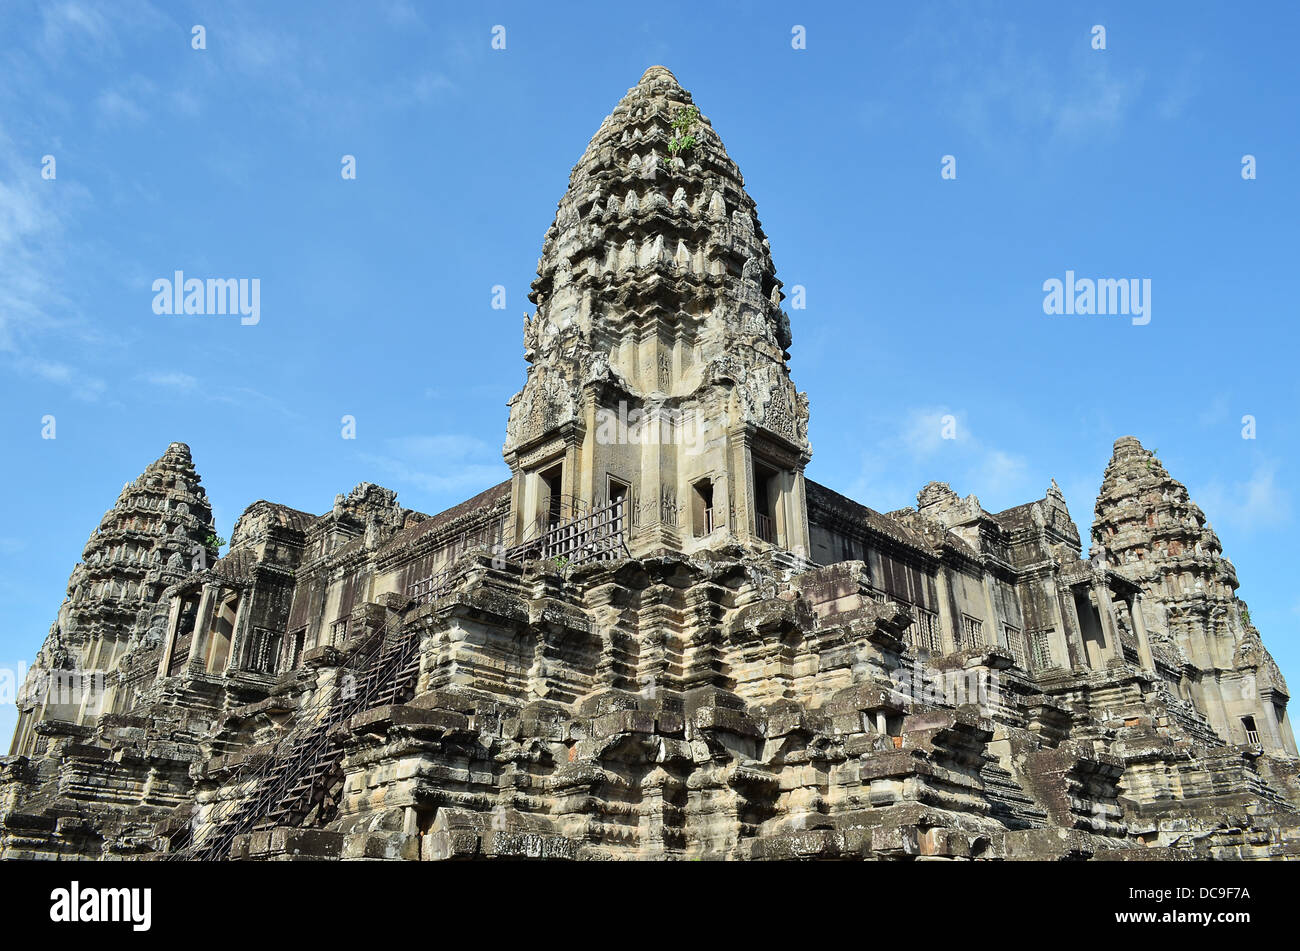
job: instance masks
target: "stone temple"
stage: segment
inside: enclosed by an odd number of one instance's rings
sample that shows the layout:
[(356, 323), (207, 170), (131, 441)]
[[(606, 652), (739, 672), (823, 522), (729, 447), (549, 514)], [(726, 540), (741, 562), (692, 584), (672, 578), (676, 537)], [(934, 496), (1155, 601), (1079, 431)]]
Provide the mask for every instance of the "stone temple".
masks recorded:
[(790, 380), (791, 328), (766, 237), (735, 162), (669, 70), (654, 66), (614, 108), (577, 163), (544, 241), (524, 333), (527, 380), (510, 402), (504, 454), (511, 478), (434, 517), (401, 507), (393, 491), (363, 483), (318, 515), (259, 500), (240, 515), (221, 559), (209, 504), (187, 445), (175, 443), (128, 486), (91, 534), (52, 629), (22, 690), (12, 753), (0, 761), (0, 855), (11, 858), (292, 859), (614, 858), (1139, 859), (1300, 856), (1300, 784), (1285, 683), (1235, 592), (1239, 582), (1204, 514), (1158, 460), (1133, 437), (1118, 438), (1100, 486), (1087, 559), (1060, 490), (996, 514), (938, 482), (921, 488), (916, 507), (883, 514), (807, 479), (809, 402)]

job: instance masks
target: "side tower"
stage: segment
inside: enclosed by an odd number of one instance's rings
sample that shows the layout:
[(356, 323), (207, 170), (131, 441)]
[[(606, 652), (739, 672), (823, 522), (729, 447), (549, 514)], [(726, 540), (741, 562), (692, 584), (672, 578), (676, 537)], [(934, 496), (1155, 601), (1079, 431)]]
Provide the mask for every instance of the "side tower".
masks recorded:
[(564, 550), (553, 543), (588, 524), (612, 525), (638, 557), (665, 550), (689, 552), (736, 543), (757, 549), (775, 547), (806, 555), (808, 535), (803, 473), (809, 457), (807, 396), (796, 391), (787, 368), (790, 328), (767, 242), (740, 173), (709, 123), (667, 68), (652, 66), (603, 122), (576, 166), (545, 240), (530, 298), (537, 310), (524, 324), (528, 380), (511, 402), (504, 456), (512, 472), (510, 532), (516, 545), (536, 543), (546, 555)]
[(1289, 697), (1284, 679), (1250, 620), (1246, 605), (1237, 598), (1238, 576), (1201, 509), (1190, 498), (1188, 492), (1135, 437), (1118, 438), (1100, 490), (1092, 531), (1092, 556), (1143, 588), (1144, 619), (1160, 666), (1180, 677), (1179, 689), (1193, 701), (1226, 740), (1295, 756), (1296, 746), (1286, 709)]
[(18, 697), (19, 717), (11, 754), (40, 753), (46, 736), (63, 724), (91, 724), (99, 714), (112, 711), (119, 661), (154, 624), (154, 608), (166, 588), (188, 574), (197, 563), (211, 563), (217, 556), (211, 510), (187, 445), (177, 442), (128, 485), (91, 535), (68, 581), (66, 597)]

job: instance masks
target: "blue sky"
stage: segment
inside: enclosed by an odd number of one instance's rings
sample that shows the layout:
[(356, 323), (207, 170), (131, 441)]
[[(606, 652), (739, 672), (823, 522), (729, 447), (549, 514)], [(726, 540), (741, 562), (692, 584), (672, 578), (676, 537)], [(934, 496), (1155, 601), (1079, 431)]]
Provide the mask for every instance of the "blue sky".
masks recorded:
[[(0, 379), (4, 509), (0, 523), (0, 667), (29, 662), (49, 628), (86, 538), (122, 487), (176, 439), (190, 443), (224, 536), (244, 507), (262, 497), (317, 512), (364, 479), (396, 489), (402, 503), (432, 514), (502, 479), (505, 402), (523, 382), (521, 325), (541, 243), (573, 165), (602, 119), (649, 64), (664, 63), (692, 93), (746, 176), (783, 282), (806, 287), (807, 309), (793, 312), (792, 374), (811, 399), (812, 477), (883, 511), (911, 504), (923, 483), (939, 478), (995, 511), (1039, 496), (1056, 477), (1085, 536), (1113, 439), (1136, 434), (1189, 488), (1221, 536), (1266, 642), (1293, 683), (1300, 683), (1300, 598), (1293, 583), (1298, 449), (1295, 354), (1300, 89), (1293, 45), (1300, 19), (1292, 5), (1150, 4), (921, 3), (892, 5), (714, 4), (589, 5), (368, 3), (168, 4), (5, 3), (0, 12)], [(191, 276), (260, 278), (261, 321), (154, 315), (151, 282), (179, 268)], [(1152, 280), (1151, 319), (1044, 316), (1042, 283), (1070, 269), (1083, 276)], [(939, 439), (942, 416), (956, 417), (958, 439)], [(1242, 155), (1256, 155), (1258, 179), (1242, 180)], [(940, 178), (941, 156), (956, 156), (957, 179)], [(1257, 417), (1257, 439), (1240, 438), (1244, 414)], [(356, 156), (357, 179), (341, 178), (342, 155)], [(206, 50), (191, 49), (192, 25), (206, 27)], [(507, 309), (491, 309), (492, 286), (506, 287)], [(356, 417), (357, 439), (341, 439), (342, 416)], [(1106, 26), (1106, 50), (1091, 49), (1093, 25)], [(806, 27), (807, 49), (791, 49), (793, 25)], [(42, 156), (55, 155), (56, 179), (41, 179)], [(57, 439), (41, 439), (43, 416), (55, 416)], [(506, 49), (491, 49), (493, 26), (505, 26)], [(3, 708), (0, 725), (7, 746), (14, 709)]]

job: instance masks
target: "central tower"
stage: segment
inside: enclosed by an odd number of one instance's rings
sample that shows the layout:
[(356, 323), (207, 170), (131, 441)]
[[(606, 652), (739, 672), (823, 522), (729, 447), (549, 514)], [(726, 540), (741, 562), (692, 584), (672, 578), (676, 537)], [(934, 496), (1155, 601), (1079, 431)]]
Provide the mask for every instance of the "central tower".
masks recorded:
[(803, 471), (810, 458), (807, 396), (796, 391), (789, 374), (790, 327), (767, 241), (740, 173), (708, 121), (668, 69), (653, 65), (604, 120), (574, 169), (545, 241), (529, 299), (537, 309), (523, 324), (528, 381), (511, 400), (504, 457), (512, 472), (511, 528), (516, 544), (526, 544), (578, 519), (616, 520), (634, 557), (666, 550), (688, 552), (730, 544), (808, 552), (808, 534)]

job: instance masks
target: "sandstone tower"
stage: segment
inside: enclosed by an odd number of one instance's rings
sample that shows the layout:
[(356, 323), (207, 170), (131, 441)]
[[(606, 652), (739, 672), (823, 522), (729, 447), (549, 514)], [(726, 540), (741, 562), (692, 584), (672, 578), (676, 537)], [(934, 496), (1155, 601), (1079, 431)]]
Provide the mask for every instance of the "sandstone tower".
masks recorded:
[(760, 540), (799, 553), (809, 548), (802, 472), (810, 457), (807, 399), (795, 390), (787, 366), (790, 329), (766, 238), (740, 174), (711, 125), (667, 68), (649, 68), (600, 126), (575, 168), (545, 241), (530, 298), (538, 308), (524, 326), (528, 380), (512, 401), (504, 455), (512, 471), (512, 528), (519, 543), (545, 535), (551, 526), (589, 512), (628, 520), (627, 545), (633, 555), (664, 549), (688, 552), (730, 541)]
[(1092, 532), (1094, 557), (1112, 563), (1116, 571), (1142, 587), (1142, 614), (1134, 619), (1139, 630), (1150, 631), (1143, 649), (1144, 665), (1179, 685), (1223, 737), (1237, 743), (1266, 746), (1296, 754), (1295, 742), (1286, 713), (1286, 685), (1250, 621), (1248, 607), (1236, 597), (1237, 575), (1200, 508), (1190, 498), (1185, 487), (1169, 475), (1162, 464), (1132, 436), (1118, 439), (1100, 490)]
[(614, 858), (1110, 859), (1295, 857), (1300, 846), (1300, 763), (1286, 713), (1288, 690), (1237, 597), (1235, 574), (1199, 509), (1133, 437), (1120, 438), (1100, 492), (1088, 559), (1060, 488), (999, 513), (937, 481), (920, 488), (916, 506), (884, 514), (806, 478), (808, 404), (789, 379), (790, 329), (767, 243), (739, 172), (692, 98), (664, 67), (651, 67), (605, 119), (580, 160), (545, 238), (524, 334), (527, 380), (511, 402), (504, 453), (512, 478), (432, 517), (400, 506), (394, 491), (364, 482), (318, 515), (259, 500), (238, 518), (227, 555), (213, 562), (211, 516), (185, 446), (176, 443), (127, 490), (91, 540), (37, 666), (42, 670), (95, 670), (106, 685), (82, 704), (51, 701), (46, 680), (32, 678), (11, 754), (0, 762), (0, 856), (15, 858), (293, 859)]
[(95, 684), (86, 679), (122, 669), (128, 653), (151, 641), (158, 642), (166, 617), (163, 590), (190, 572), (195, 564), (215, 562), (217, 554), (211, 511), (187, 445), (173, 442), (165, 453), (124, 489), (90, 537), (68, 583), (65, 601), (20, 694), (18, 727), (13, 742), (13, 752), (42, 749), (48, 740), (33, 728), (42, 723), (94, 724), (99, 714), (112, 707), (119, 693), (135, 688), (132, 681)]

